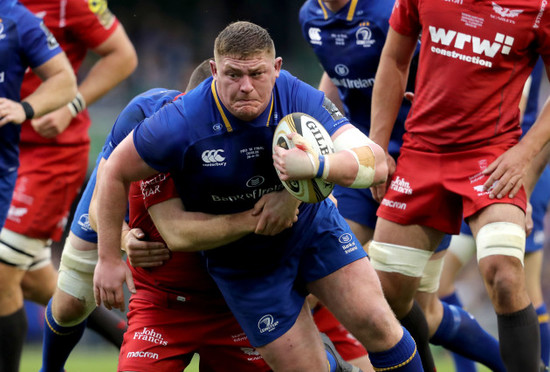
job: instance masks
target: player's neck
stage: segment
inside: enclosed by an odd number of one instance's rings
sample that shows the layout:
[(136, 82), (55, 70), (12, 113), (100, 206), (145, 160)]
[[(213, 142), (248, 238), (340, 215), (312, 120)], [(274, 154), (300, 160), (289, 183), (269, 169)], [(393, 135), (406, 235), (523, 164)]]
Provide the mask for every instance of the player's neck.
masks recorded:
[(346, 5), (350, 0), (323, 0), (324, 5), (331, 11), (334, 13), (338, 11)]

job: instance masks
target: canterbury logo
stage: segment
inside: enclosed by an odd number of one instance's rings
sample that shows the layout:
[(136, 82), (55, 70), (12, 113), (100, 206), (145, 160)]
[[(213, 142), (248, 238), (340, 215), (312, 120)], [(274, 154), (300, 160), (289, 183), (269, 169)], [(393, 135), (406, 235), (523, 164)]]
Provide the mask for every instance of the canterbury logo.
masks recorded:
[(202, 153), (201, 157), (204, 162), (208, 164), (213, 163), (221, 163), (225, 161), (225, 157), (223, 156), (224, 152), (225, 151), (221, 149), (218, 149), (214, 150), (207, 150)]

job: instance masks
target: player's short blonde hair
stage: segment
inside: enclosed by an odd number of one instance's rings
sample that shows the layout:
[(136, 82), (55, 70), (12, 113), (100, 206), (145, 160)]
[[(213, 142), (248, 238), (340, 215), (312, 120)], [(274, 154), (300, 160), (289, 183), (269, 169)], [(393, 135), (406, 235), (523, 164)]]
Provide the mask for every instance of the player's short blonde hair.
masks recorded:
[(222, 56), (227, 56), (240, 59), (247, 59), (260, 54), (265, 53), (274, 58), (275, 56), (275, 47), (272, 39), (267, 30), (253, 23), (245, 21), (238, 21), (228, 25), (226, 28), (219, 33), (215, 41), (214, 48), (214, 55), (216, 59)]

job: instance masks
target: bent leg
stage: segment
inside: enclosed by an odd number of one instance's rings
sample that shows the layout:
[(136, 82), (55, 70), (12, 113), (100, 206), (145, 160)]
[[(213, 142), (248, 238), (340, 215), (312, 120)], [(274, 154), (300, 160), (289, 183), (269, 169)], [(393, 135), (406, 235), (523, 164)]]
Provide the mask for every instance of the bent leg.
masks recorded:
[(394, 370), (418, 370), (421, 366), (414, 342), (410, 334), (401, 327), (383, 296), (382, 289), (376, 273), (367, 258), (362, 258), (345, 266), (325, 277), (308, 284), (310, 291), (318, 297), (344, 326), (367, 348), (372, 364), (375, 368), (397, 368)]

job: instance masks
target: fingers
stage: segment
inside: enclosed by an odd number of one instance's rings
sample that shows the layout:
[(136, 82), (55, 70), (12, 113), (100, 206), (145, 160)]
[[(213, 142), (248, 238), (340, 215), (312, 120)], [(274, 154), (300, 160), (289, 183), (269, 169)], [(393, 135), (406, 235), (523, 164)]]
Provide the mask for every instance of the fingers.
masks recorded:
[(94, 297), (97, 308), (98, 307), (100, 306), (102, 302), (101, 299), (101, 295), (100, 290), (97, 285), (94, 284), (94, 288), (93, 289), (94, 293)]
[[(130, 293), (135, 294), (136, 292), (136, 290), (132, 275), (130, 269), (131, 268), (127, 268), (126, 277), (126, 282), (128, 289)], [(124, 296), (122, 292), (122, 301), (121, 303), (124, 308)]]
[(153, 249), (143, 250), (132, 252), (127, 256), (132, 266), (145, 268), (150, 267), (157, 267), (163, 265), (170, 257), (170, 252), (168, 248), (162, 248), (158, 249)]

